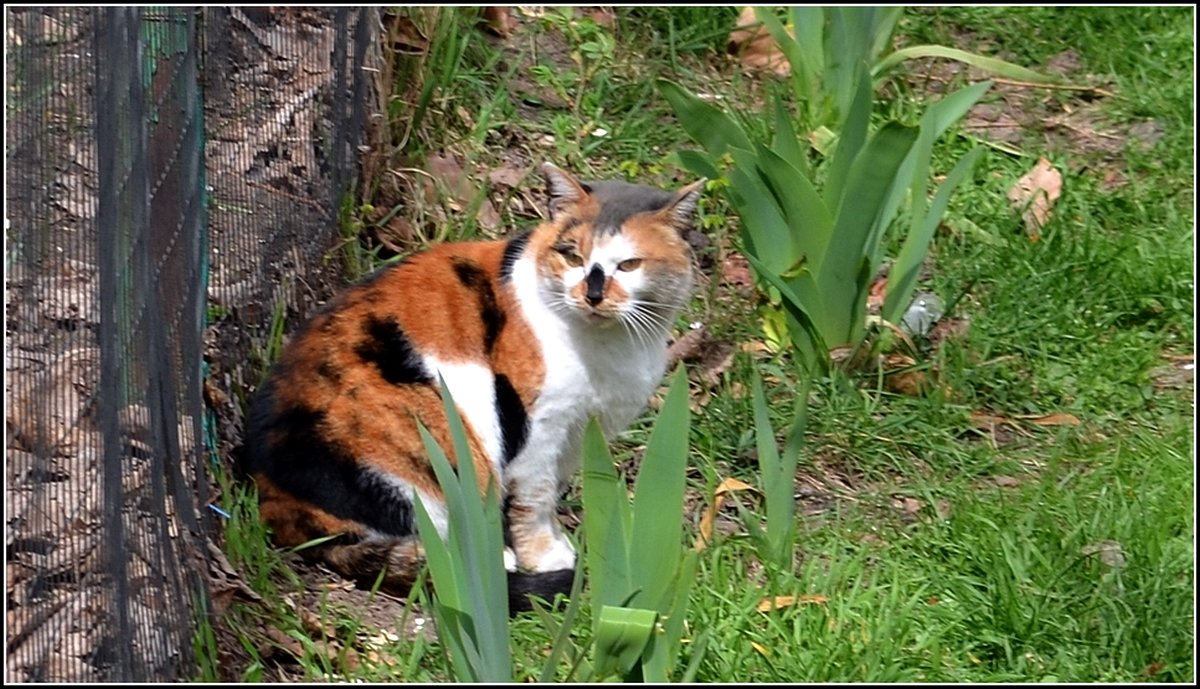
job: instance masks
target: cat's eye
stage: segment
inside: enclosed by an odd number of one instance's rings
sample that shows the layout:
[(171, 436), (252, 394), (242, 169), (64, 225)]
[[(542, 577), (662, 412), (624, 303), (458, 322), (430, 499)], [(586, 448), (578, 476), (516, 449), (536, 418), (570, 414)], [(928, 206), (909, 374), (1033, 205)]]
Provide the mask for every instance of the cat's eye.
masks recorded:
[(618, 270), (627, 272), (635, 270), (642, 265), (643, 260), (639, 258), (625, 260), (619, 263), (617, 267)]
[(583, 257), (578, 254), (573, 246), (566, 245), (553, 246), (554, 250), (562, 256), (571, 267), (579, 267), (583, 265), (584, 261)]

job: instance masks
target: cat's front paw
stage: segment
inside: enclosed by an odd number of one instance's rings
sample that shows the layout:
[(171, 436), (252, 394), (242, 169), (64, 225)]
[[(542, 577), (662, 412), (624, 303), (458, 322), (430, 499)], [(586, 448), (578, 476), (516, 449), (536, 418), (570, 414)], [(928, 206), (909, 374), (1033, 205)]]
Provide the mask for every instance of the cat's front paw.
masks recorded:
[(533, 562), (527, 564), (526, 569), (532, 572), (539, 573), (571, 569), (575, 566), (575, 550), (571, 542), (564, 535), (556, 534), (547, 539), (549, 542), (547, 547), (533, 558)]

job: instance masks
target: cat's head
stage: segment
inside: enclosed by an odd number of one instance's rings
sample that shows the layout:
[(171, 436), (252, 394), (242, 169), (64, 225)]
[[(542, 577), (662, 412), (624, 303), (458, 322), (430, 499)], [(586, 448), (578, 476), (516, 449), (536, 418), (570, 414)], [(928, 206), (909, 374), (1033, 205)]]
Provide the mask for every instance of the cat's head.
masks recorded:
[(691, 227), (705, 180), (699, 180), (675, 192), (617, 181), (583, 182), (547, 162), (542, 169), (548, 180), (550, 221), (540, 229), (536, 260), (542, 293), (552, 308), (561, 314), (600, 326), (619, 323), (633, 334), (663, 333), (689, 298), (692, 284), (692, 256), (684, 235)]

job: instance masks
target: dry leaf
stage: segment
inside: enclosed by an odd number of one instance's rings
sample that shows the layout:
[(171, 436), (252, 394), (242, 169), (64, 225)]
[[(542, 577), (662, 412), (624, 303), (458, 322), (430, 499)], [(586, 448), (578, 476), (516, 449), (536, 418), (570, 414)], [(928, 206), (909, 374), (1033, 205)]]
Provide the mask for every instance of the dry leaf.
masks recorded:
[(1015, 208), (1022, 212), (1026, 228), (1032, 241), (1037, 241), (1040, 237), (1040, 231), (1050, 219), (1052, 207), (1062, 193), (1062, 175), (1046, 158), (1040, 158), (1034, 168), (1015, 183), (1008, 193), (1008, 198)]
[(1133, 126), (1129, 129), (1129, 136), (1141, 151), (1149, 151), (1157, 143), (1161, 140), (1165, 133), (1165, 128), (1158, 120), (1150, 119), (1137, 124)]
[(1101, 189), (1107, 192), (1111, 192), (1124, 186), (1128, 183), (1128, 180), (1120, 170), (1114, 169), (1107, 169), (1104, 174), (1100, 184)]
[(756, 607), (757, 612), (767, 612), (789, 606), (811, 604), (823, 605), (827, 603), (827, 596), (820, 594), (803, 594), (799, 596), (789, 596), (791, 595), (769, 597), (762, 600)]
[(671, 344), (667, 352), (667, 363), (666, 370), (672, 370), (681, 361), (694, 360), (698, 355), (707, 332), (704, 327), (689, 330)]
[(1012, 487), (1020, 484), (1020, 480), (1015, 477), (1003, 475), (993, 476), (992, 480), (997, 486), (1004, 487)]
[(769, 657), (770, 651), (760, 644), (751, 640), (750, 645), (758, 652), (765, 657)]
[(1154, 387), (1158, 389), (1184, 389), (1193, 385), (1194, 377), (1194, 354), (1177, 355), (1165, 354), (1162, 356), (1169, 361), (1168, 365), (1157, 367), (1149, 372)]
[(611, 8), (603, 7), (598, 7), (587, 12), (587, 16), (596, 24), (603, 27), (612, 27), (615, 23), (615, 15)]
[(734, 252), (729, 252), (722, 263), (722, 284), (738, 287), (752, 289), (754, 284), (748, 260), (741, 254)]
[(482, 15), (488, 29), (495, 34), (503, 38), (507, 38), (511, 33), (515, 23), (510, 10), (509, 6), (485, 6), (482, 10)]
[(476, 219), (481, 229), (489, 233), (493, 233), (500, 229), (502, 222), (499, 214), (490, 200), (484, 199), (480, 205), (476, 215)]
[(876, 315), (880, 314), (886, 297), (888, 278), (888, 273), (885, 272), (876, 277), (870, 286), (866, 301), (866, 310), (869, 315)]
[(916, 361), (907, 355), (896, 353), (888, 353), (884, 358), (885, 375), (884, 380), (885, 388), (891, 392), (912, 396), (921, 396), (930, 389), (929, 379), (925, 371), (912, 369), (916, 366)]
[(423, 54), (428, 48), (428, 39), (421, 32), (410, 18), (391, 13), (385, 13), (384, 21), (391, 45), (396, 52), (404, 54)]
[(526, 174), (526, 170), (516, 166), (511, 163), (506, 163), (501, 166), (492, 170), (488, 174), (488, 178), (490, 183), (495, 186), (513, 189), (518, 187)]
[(699, 533), (694, 548), (698, 551), (703, 550), (711, 540), (715, 517), (723, 505), (726, 493), (747, 490), (758, 492), (754, 487), (735, 478), (727, 478), (722, 481), (714, 492), (714, 499), (702, 517), (699, 527)]
[(269, 641), (262, 644), (258, 649), (259, 656), (270, 657), (276, 655), (276, 651), (281, 651), (297, 660), (303, 658), (305, 654), (303, 645), (296, 639), (274, 627), (270, 627), (265, 631)]
[[(769, 32), (758, 20), (753, 6), (747, 6), (742, 9), (735, 28), (730, 34), (727, 44), (728, 52), (737, 54), (743, 67), (751, 71), (771, 71), (780, 76), (787, 76), (790, 72), (790, 65)], [(792, 28), (788, 27), (788, 33), (794, 35)]]
[(970, 328), (970, 319), (965, 317), (960, 319), (950, 318), (942, 318), (935, 324), (932, 330), (928, 333), (927, 338), (931, 346), (935, 348), (939, 347), (942, 343), (950, 339), (960, 339), (966, 336)]
[(1126, 564), (1126, 559), (1121, 542), (1110, 540), (1103, 540), (1087, 545), (1081, 549), (1081, 554), (1085, 556), (1098, 555), (1101, 562), (1108, 566), (1116, 569), (1123, 568)]
[(1077, 426), (1081, 425), (1081, 421), (1073, 415), (1068, 413), (1059, 412), (1041, 416), (1018, 416), (1017, 418), (1028, 420), (1029, 422), (1039, 426)]

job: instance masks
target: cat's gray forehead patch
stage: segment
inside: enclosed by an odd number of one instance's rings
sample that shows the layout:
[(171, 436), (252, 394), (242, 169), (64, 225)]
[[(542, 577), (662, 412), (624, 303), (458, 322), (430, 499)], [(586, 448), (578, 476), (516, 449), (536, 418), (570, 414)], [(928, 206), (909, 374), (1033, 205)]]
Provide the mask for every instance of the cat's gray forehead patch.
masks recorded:
[(660, 189), (617, 181), (589, 181), (583, 183), (600, 203), (600, 211), (593, 225), (594, 231), (599, 234), (616, 234), (627, 219), (636, 214), (664, 209), (673, 199), (675, 194)]

